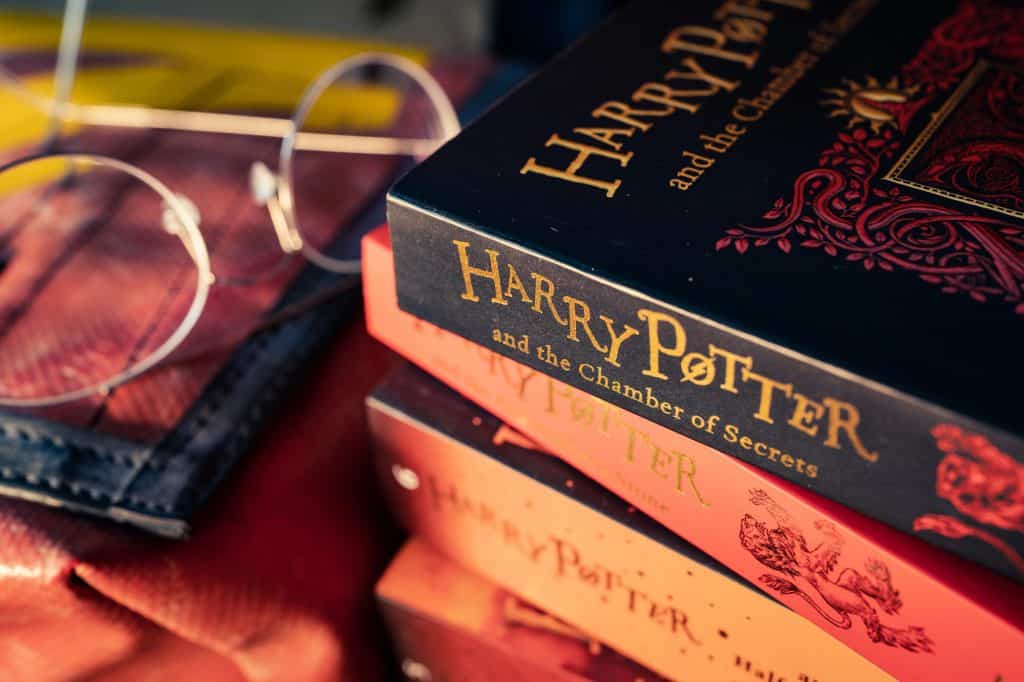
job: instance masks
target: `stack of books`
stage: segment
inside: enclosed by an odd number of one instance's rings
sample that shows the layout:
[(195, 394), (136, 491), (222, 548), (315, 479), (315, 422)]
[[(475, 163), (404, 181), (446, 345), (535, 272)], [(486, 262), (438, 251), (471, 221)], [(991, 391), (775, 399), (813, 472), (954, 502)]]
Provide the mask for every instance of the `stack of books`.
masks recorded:
[[(981, 0), (923, 3), (791, 0), (671, 3), (640, 0), (551, 63), (396, 184), (389, 196), (388, 224), (363, 240), (366, 310), (370, 332), (413, 362), (378, 388), (368, 403), (381, 477), (394, 510), (416, 537), (382, 581), (379, 593), (398, 632), (457, 630), (434, 648), (399, 635), (408, 677), (463, 680), (451, 660), (511, 660), (543, 677), (618, 679), (596, 662), (606, 647), (649, 671), (607, 664), (629, 679), (740, 680), (1024, 680), (1024, 400), (1024, 11)], [(522, 628), (541, 629), (564, 644), (527, 644)]]

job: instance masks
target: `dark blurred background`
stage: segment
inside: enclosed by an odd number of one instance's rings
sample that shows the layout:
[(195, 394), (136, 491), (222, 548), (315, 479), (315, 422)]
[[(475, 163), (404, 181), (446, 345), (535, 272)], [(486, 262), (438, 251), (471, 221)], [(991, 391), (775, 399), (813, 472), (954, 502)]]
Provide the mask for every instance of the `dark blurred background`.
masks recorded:
[[(322, 33), (418, 44), (447, 52), (488, 51), (502, 58), (532, 62), (543, 61), (589, 29), (623, 1), (618, 0), (300, 0), (296, 3), (274, 0), (94, 0), (88, 4), (90, 13), (145, 18), (162, 18), (271, 29)], [(59, 12), (65, 4), (60, 0), (2, 0), (0, 8)]]

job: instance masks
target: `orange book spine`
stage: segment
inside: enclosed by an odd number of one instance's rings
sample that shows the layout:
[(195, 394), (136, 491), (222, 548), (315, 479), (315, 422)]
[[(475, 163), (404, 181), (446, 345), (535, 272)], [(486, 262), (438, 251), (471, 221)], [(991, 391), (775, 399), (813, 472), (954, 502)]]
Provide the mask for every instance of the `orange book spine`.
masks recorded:
[[(393, 260), (386, 228), (369, 234), (363, 243), (365, 291), (368, 325), (372, 334), (602, 485), (610, 489), (900, 680), (1024, 680), (1024, 593), (1015, 583), (943, 552), (636, 415), (629, 413), (404, 313), (397, 306)], [(699, 427), (733, 433), (735, 425), (709, 422)]]
[(575, 628), (445, 557), (419, 537), (408, 540), (375, 587), (378, 605), (386, 620), (406, 679), (427, 682), (582, 682), (597, 680), (604, 682), (660, 682), (663, 678), (602, 644)]
[[(671, 535), (565, 464), (547, 454), (529, 451), (533, 445), (500, 421), (410, 366), (388, 378), (368, 400), (369, 422), (376, 452), (376, 464), (392, 509), (408, 529), (460, 563), (535, 604), (583, 634), (611, 647), (666, 677), (676, 680), (806, 682), (888, 680), (888, 675), (804, 619), (723, 570), (698, 551), (675, 538), (675, 550), (664, 543)], [(455, 615), (467, 607), (452, 604)]]

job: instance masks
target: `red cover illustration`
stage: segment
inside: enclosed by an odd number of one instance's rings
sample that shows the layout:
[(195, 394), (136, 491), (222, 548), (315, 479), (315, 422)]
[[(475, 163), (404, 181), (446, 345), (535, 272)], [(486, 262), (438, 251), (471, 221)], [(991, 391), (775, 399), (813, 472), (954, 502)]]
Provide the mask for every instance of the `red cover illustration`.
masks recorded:
[(818, 519), (814, 525), (818, 535), (817, 542), (810, 541), (793, 517), (761, 488), (750, 493), (750, 504), (764, 508), (772, 520), (767, 523), (748, 513), (741, 519), (739, 536), (742, 546), (761, 563), (775, 572), (760, 575), (759, 582), (780, 594), (801, 596), (828, 624), (841, 629), (851, 629), (855, 618), (860, 620), (872, 642), (899, 647), (911, 652), (933, 652), (933, 643), (923, 628), (918, 626), (893, 627), (884, 623), (881, 616), (899, 614), (902, 604), (899, 591), (894, 587), (886, 564), (872, 557), (865, 561), (863, 573), (855, 567), (842, 565), (843, 538), (833, 522)]
[(1002, 539), (980, 527), (985, 525), (1024, 534), (1024, 467), (991, 443), (984, 435), (971, 433), (953, 425), (939, 424), (932, 431), (938, 449), (945, 453), (936, 470), (936, 494), (951, 503), (958, 512), (975, 520), (980, 525), (972, 525), (952, 515), (925, 514), (914, 520), (914, 530), (921, 532), (934, 532), (950, 538), (973, 538), (990, 545), (1010, 561), (1020, 572), (1024, 573), (1024, 558)]
[[(791, 197), (780, 198), (764, 216), (770, 223), (732, 228), (715, 245), (720, 250), (731, 246), (743, 254), (750, 248), (774, 244), (787, 254), (795, 243), (872, 268), (909, 271), (948, 294), (965, 293), (976, 301), (1003, 300), (1024, 315), (1024, 229), (1008, 218), (1024, 219), (1024, 75), (1008, 65), (1024, 61), (1021, 10), (968, 0), (947, 20), (937, 25), (917, 55), (884, 85), (871, 76), (863, 84), (848, 80), (827, 91), (832, 116), (847, 119), (847, 127), (821, 155), (819, 167), (798, 175)], [(928, 125), (908, 146), (906, 139), (916, 114), (934, 102), (945, 100)], [(962, 210), (922, 197), (922, 192), (963, 204)]]

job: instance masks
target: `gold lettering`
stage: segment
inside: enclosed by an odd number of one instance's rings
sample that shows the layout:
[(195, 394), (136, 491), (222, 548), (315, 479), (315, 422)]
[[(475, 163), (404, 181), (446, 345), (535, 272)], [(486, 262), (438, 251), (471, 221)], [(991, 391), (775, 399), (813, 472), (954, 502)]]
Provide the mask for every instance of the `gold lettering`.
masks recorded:
[(680, 381), (683, 383), (689, 382), (699, 386), (708, 386), (714, 381), (716, 373), (715, 362), (710, 356), (706, 356), (696, 352), (692, 352), (685, 355), (680, 363), (680, 369), (682, 377)]
[(764, 22), (770, 21), (773, 17), (772, 13), (762, 9), (751, 6), (743, 2), (737, 2), (734, 0), (727, 0), (712, 15), (715, 19), (721, 21), (727, 18), (730, 14), (735, 15), (758, 19)]
[(518, 290), (521, 300), (525, 303), (532, 303), (528, 293), (525, 288), (516, 270), (513, 265), (509, 264), (506, 288), (504, 294), (506, 298), (511, 298), (514, 290)]
[(792, 415), (788, 422), (788, 424), (809, 436), (814, 437), (818, 430), (818, 425), (814, 423), (823, 416), (824, 410), (824, 406), (817, 402), (798, 392), (794, 392), (793, 398), (796, 402)]
[(600, 352), (605, 353), (608, 349), (599, 343), (591, 329), (590, 325), (591, 313), (589, 306), (583, 301), (567, 295), (563, 297), (563, 301), (568, 305), (568, 314), (569, 318), (568, 323), (568, 339), (579, 342), (577, 330), (579, 325), (583, 328), (589, 339), (593, 347)]
[(694, 495), (700, 504), (706, 508), (712, 505), (702, 497), (695, 480), (697, 465), (696, 461), (690, 457), (680, 452), (673, 451), (677, 458), (677, 490), (683, 493), (683, 480), (686, 479)]
[(795, 9), (808, 10), (812, 8), (812, 0), (766, 0), (778, 5)]
[(771, 407), (774, 390), (779, 390), (783, 392), (785, 396), (790, 397), (792, 390), (792, 385), (776, 381), (752, 371), (748, 367), (743, 367), (742, 372), (743, 382), (754, 381), (760, 383), (761, 387), (758, 410), (755, 412), (754, 417), (759, 420), (770, 424), (774, 423), (771, 417)]
[(529, 381), (537, 375), (535, 371), (526, 366), (516, 363), (512, 366), (516, 368), (519, 375), (517, 378), (517, 397), (524, 400), (526, 391), (526, 386)]
[(624, 135), (631, 138), (636, 129), (633, 128), (574, 128), (573, 132), (602, 142), (617, 151), (621, 149), (622, 143), (614, 139), (616, 135)]
[(581, 363), (578, 367), (578, 373), (585, 381), (594, 382), (596, 377), (595, 372), (595, 367), (588, 363)]
[(871, 452), (864, 446), (857, 433), (857, 428), (860, 422), (859, 410), (852, 404), (826, 397), (822, 401), (828, 412), (828, 434), (824, 444), (829, 447), (840, 450), (839, 434), (841, 430), (845, 432), (856, 453), (863, 459), (870, 462), (876, 462), (879, 456), (877, 452)]
[(545, 148), (553, 145), (576, 151), (576, 155), (565, 169), (542, 165), (537, 163), (535, 157), (529, 158), (526, 164), (521, 168), (520, 173), (524, 174), (532, 172), (558, 179), (593, 187), (604, 190), (608, 198), (612, 198), (621, 184), (621, 180), (607, 181), (578, 174), (584, 163), (593, 155), (604, 157), (618, 161), (621, 167), (626, 167), (633, 156), (632, 152), (620, 153), (565, 139), (553, 134), (545, 144)]
[(647, 82), (632, 94), (633, 101), (659, 103), (677, 109), (684, 110), (690, 113), (696, 113), (701, 106), (679, 98), (692, 94), (693, 91), (681, 90), (676, 90), (662, 83), (654, 82)]
[[(665, 380), (669, 378), (660, 371), (660, 360), (662, 353), (675, 357), (681, 357), (685, 351), (686, 343), (686, 333), (680, 323), (672, 316), (649, 309), (642, 309), (637, 312), (638, 319), (648, 322), (649, 367), (642, 372), (643, 375)], [(674, 336), (674, 343), (670, 346), (665, 345), (661, 340), (660, 327), (662, 323), (667, 323), (672, 329)]]
[(709, 343), (709, 353), (712, 358), (722, 357), (725, 358), (725, 370), (722, 384), (720, 386), (721, 389), (738, 395), (739, 391), (736, 386), (736, 368), (738, 364), (748, 369), (752, 367), (753, 359), (749, 356), (744, 356), (736, 354)]
[(731, 17), (724, 22), (722, 27), (723, 31), (728, 38), (736, 42), (747, 43), (761, 43), (767, 34), (767, 26), (760, 22), (745, 18), (735, 17)]
[(555, 285), (552, 280), (537, 273), (530, 273), (535, 283), (533, 310), (538, 313), (543, 313), (541, 306), (542, 301), (546, 301), (549, 309), (554, 319), (563, 326), (567, 324), (567, 321), (561, 317), (553, 303), (553, 298)]
[[(746, 54), (724, 49), (727, 42), (726, 36), (721, 31), (699, 26), (683, 26), (672, 31), (662, 44), (662, 51), (669, 53), (684, 51), (718, 58), (743, 64), (749, 69), (755, 65), (759, 56), (757, 51)], [(699, 42), (690, 41), (685, 38), (706, 39)]]
[(676, 80), (680, 79), (701, 81), (707, 84), (708, 88), (685, 91), (676, 91), (684, 95), (699, 97), (706, 97), (714, 95), (721, 91), (732, 92), (741, 82), (737, 80), (726, 80), (709, 73), (701, 67), (695, 58), (689, 57), (680, 63), (689, 70), (685, 71), (671, 70), (665, 76), (667, 80)]
[[(571, 395), (568, 388), (563, 387), (559, 388), (554, 380), (546, 375), (542, 375), (543, 379), (547, 386), (547, 405), (545, 410), (547, 413), (554, 414), (557, 412), (555, 404), (555, 397), (568, 398), (572, 396)], [(581, 364), (580, 369), (581, 375), (583, 366)]]
[(624, 325), (623, 330), (621, 334), (616, 334), (614, 327), (614, 319), (602, 314), (598, 317), (604, 322), (610, 338), (609, 350), (605, 360), (614, 366), (621, 367), (618, 357), (622, 344), (631, 337), (639, 334), (639, 331), (628, 324)]
[(634, 455), (636, 451), (636, 446), (637, 436), (642, 434), (625, 422), (620, 422), (620, 424), (627, 432), (626, 460), (630, 462), (634, 462)]
[(503, 296), (498, 262), (499, 252), (491, 249), (484, 249), (490, 260), (488, 269), (474, 267), (469, 265), (468, 254), (469, 243), (464, 241), (452, 240), (457, 249), (464, 282), (465, 290), (461, 295), (461, 299), (476, 302), (480, 300), (476, 295), (473, 288), (472, 277), (477, 276), (490, 280), (494, 286), (494, 295), (491, 299), (492, 303), (507, 305), (508, 301)]
[(688, 187), (698, 180), (703, 173), (702, 170), (691, 167), (685, 167), (675, 174), (685, 180), (681, 181)]
[(655, 443), (651, 442), (652, 455), (650, 468), (655, 473), (661, 477), (667, 479), (669, 473), (663, 469), (670, 463), (669, 453), (662, 449)]
[(592, 111), (591, 116), (595, 118), (605, 118), (626, 124), (645, 132), (652, 127), (652, 123), (641, 121), (635, 117), (663, 117), (672, 114), (674, 110), (670, 106), (662, 109), (638, 109), (618, 101), (607, 101)]

